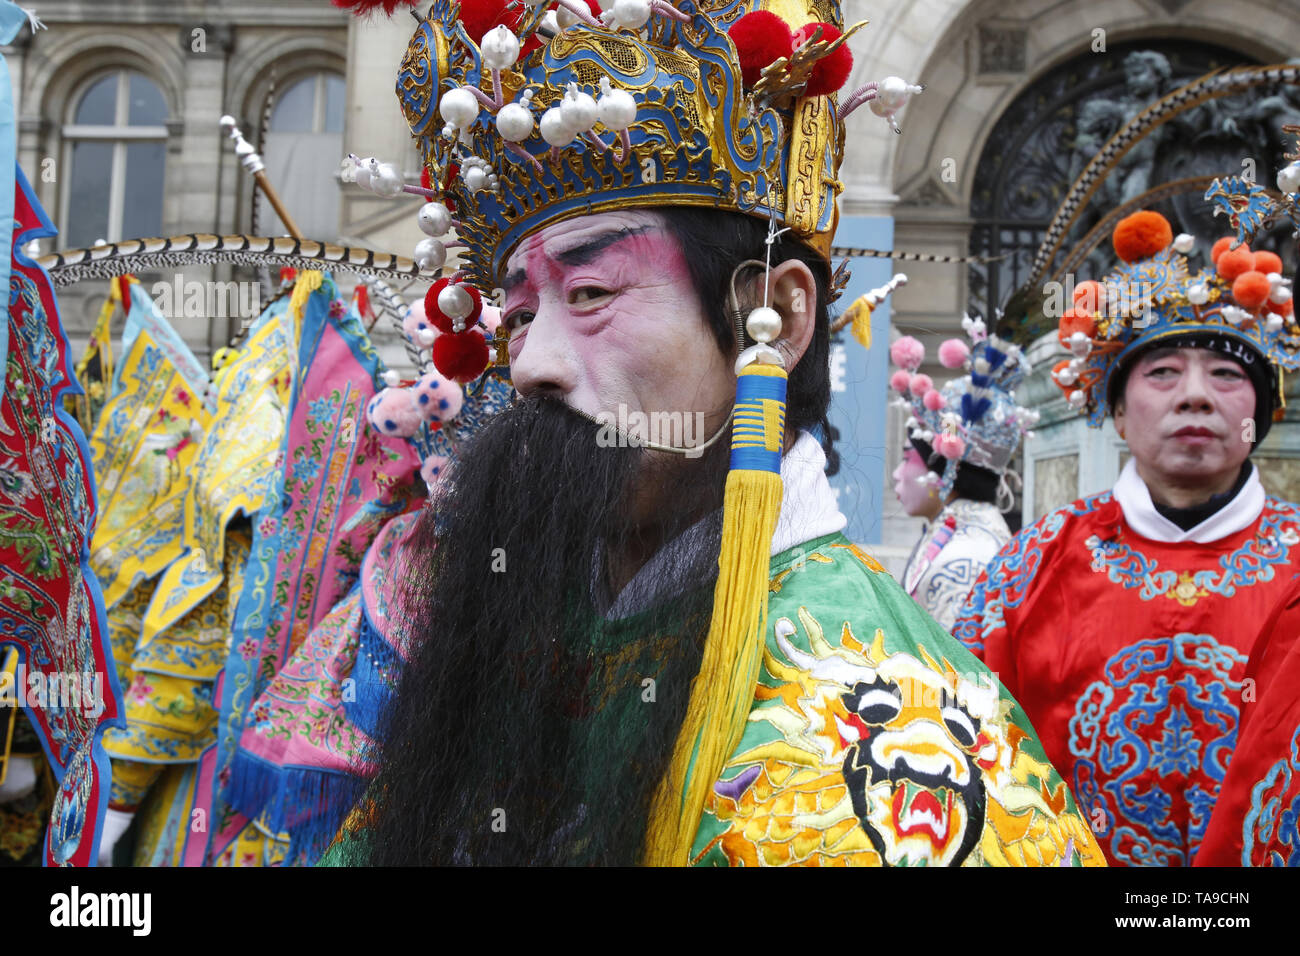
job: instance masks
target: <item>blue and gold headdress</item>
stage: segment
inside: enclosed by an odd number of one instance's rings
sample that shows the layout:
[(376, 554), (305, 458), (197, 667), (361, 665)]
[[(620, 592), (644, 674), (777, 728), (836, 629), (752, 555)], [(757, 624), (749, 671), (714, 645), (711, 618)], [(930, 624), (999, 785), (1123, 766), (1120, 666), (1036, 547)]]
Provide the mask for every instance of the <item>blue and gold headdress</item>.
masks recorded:
[[(1268, 387), (1269, 397), (1261, 396), (1261, 410), (1268, 412), (1281, 403), (1281, 373), (1300, 369), (1300, 330), (1293, 313), (1290, 283), (1282, 274), (1282, 261), (1274, 252), (1252, 252), (1244, 240), (1265, 220), (1260, 214), (1262, 189), (1236, 179), (1214, 182), (1205, 198), (1226, 208), (1237, 236), (1221, 238), (1210, 251), (1210, 266), (1193, 273), (1187, 258), (1196, 242), (1188, 233), (1174, 237), (1169, 222), (1157, 212), (1141, 211), (1120, 221), (1111, 238), (1122, 265), (1103, 281), (1081, 282), (1073, 292), (1074, 306), (1059, 319), (1059, 338), (1074, 357), (1058, 362), (1051, 375), (1075, 408), (1087, 410), (1089, 425), (1100, 426), (1111, 407), (1124, 370), (1141, 351), (1158, 344), (1206, 347), (1230, 353)], [(1265, 429), (1269, 416), (1259, 422)]]
[[(425, 311), (454, 335), (472, 332), (484, 298), (499, 290), (506, 262), (523, 238), (543, 227), (574, 217), (616, 209), (692, 206), (736, 211), (770, 220), (828, 260), (838, 217), (839, 170), (844, 153), (846, 116), (864, 104), (896, 128), (895, 114), (919, 88), (893, 76), (838, 96), (853, 64), (846, 42), (864, 23), (844, 29), (838, 0), (598, 0), (516, 0), (436, 0), (418, 23), (400, 67), (396, 92), (425, 166), (422, 185), (407, 185), (392, 164), (355, 158), (350, 177), (381, 196), (417, 193), (429, 200), (417, 217), (425, 235), (413, 256), (424, 269), (442, 269), (450, 245), (464, 246), (458, 272), (430, 298)], [(438, 367), (455, 368), (463, 381), (488, 352), (469, 335), (461, 344), (476, 360), (466, 363), (459, 352)], [(335, 0), (336, 5), (391, 12), (402, 0)], [(504, 365), (504, 348), (497, 348), (495, 363)]]
[[(842, 33), (839, 4), (833, 0), (678, 0), (613, 0), (598, 21), (579, 0), (560, 0), (561, 29), (548, 39), (547, 2), (526, 6), (514, 31), (503, 24), (474, 37), (453, 0), (438, 0), (418, 25), (399, 73), (397, 92), (435, 191), (457, 218), (457, 236), (465, 242), (464, 272), (484, 293), (497, 286), (506, 260), (522, 238), (542, 225), (601, 210), (690, 205), (734, 210), (780, 221), (826, 257), (837, 220), (838, 169), (844, 152), (844, 114), (834, 95), (804, 95), (812, 84), (846, 79), (850, 60), (843, 44), (861, 23)], [(758, 72), (741, 62), (769, 50), (782, 55)], [(806, 26), (817, 27), (796, 51), (786, 37)], [(891, 86), (883, 98), (899, 107), (909, 91)], [(739, 22), (740, 51), (728, 30)], [(764, 12), (755, 31), (746, 14)]]

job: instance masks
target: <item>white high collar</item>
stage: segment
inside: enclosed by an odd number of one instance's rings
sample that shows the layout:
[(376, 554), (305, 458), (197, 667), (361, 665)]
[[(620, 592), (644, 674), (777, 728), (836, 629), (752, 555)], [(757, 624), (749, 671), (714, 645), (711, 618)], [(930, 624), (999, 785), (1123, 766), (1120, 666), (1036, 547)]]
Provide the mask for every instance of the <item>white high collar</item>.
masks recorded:
[[(688, 591), (702, 579), (717, 573), (719, 544), (724, 510), (719, 508), (694, 524), (653, 556), (638, 572), (618, 596), (612, 599), (605, 591), (599, 569), (603, 566), (600, 547), (593, 558), (593, 593), (598, 607), (605, 607), (605, 617), (613, 621)], [(808, 431), (801, 431), (795, 443), (781, 461), (783, 491), (781, 508), (769, 555), (774, 556), (798, 545), (845, 529), (848, 519), (839, 511), (825, 471), (825, 455), (819, 442)]]
[(1126, 521), (1137, 534), (1152, 540), (1170, 543), (1189, 541), (1199, 543), (1214, 542), (1244, 529), (1257, 520), (1263, 509), (1266, 496), (1255, 467), (1251, 463), (1251, 473), (1245, 484), (1229, 502), (1201, 523), (1185, 531), (1156, 510), (1148, 488), (1137, 472), (1135, 460), (1130, 458), (1113, 488), (1114, 497), (1121, 507)]
[(795, 546), (825, 535), (841, 531), (847, 526), (847, 519), (838, 509), (834, 493), (825, 472), (826, 458), (820, 442), (808, 431), (801, 431), (795, 443), (781, 461), (781, 476), (783, 487), (781, 510), (772, 540), (770, 553), (772, 557)]

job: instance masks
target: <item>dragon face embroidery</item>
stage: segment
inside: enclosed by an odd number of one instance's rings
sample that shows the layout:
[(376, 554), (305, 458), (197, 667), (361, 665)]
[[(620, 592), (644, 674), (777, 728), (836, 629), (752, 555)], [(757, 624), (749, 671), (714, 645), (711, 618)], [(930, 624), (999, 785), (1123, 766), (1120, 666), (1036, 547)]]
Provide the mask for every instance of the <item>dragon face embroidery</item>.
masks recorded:
[(797, 624), (784, 616), (774, 622), (775, 647), (764, 652), (764, 668), (777, 684), (760, 688), (751, 724), (766, 724), (778, 734), (739, 753), (714, 789), (709, 811), (726, 827), (699, 855), (715, 845), (732, 865), (969, 865), (982, 863), (1067, 865), (1102, 858), (1082, 819), (1067, 807), (1067, 791), (1048, 766), (1021, 746), (1029, 736), (1009, 717), (1012, 706), (987, 670), (962, 675), (945, 659), (936, 660), (923, 646), (888, 652), (883, 631), (877, 628), (870, 643), (859, 641), (846, 621), (837, 646), (826, 639), (817, 618), (801, 606)]
[(984, 822), (985, 787), (977, 758), (991, 766), (998, 754), (998, 744), (982, 730), (982, 720), (963, 704), (942, 674), (905, 655), (895, 654), (883, 660), (873, 681), (859, 681), (840, 700), (848, 711), (847, 718), (835, 717), (837, 731), (847, 747), (842, 770), (858, 821), (884, 859), (897, 864), (929, 862), (947, 866), (964, 860), (978, 841)]

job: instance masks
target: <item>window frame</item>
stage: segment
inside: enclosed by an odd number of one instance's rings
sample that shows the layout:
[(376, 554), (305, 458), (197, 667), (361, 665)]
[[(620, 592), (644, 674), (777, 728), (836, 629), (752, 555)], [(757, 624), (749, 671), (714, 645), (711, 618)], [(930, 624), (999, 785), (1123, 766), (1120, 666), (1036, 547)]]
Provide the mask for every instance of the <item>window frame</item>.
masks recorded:
[[(72, 211), (70, 207), (74, 146), (80, 142), (107, 142), (113, 145), (109, 179), (109, 206), (106, 233), (102, 238), (111, 244), (131, 237), (122, 236), (125, 208), (127, 145), (137, 142), (157, 142), (166, 145), (170, 133), (166, 125), (134, 126), (129, 124), (131, 75), (139, 75), (155, 89), (166, 107), (166, 98), (162, 88), (152, 77), (138, 69), (127, 66), (120, 66), (92, 74), (79, 84), (70, 98), (61, 130), (61, 162), (66, 174), (62, 178), (59, 207), (62, 211), (59, 226), (60, 237), (68, 234)], [(80, 124), (71, 121), (84, 98), (96, 84), (109, 77), (116, 77), (117, 85), (114, 100), (114, 125)], [(164, 182), (159, 184), (160, 190), (165, 188), (165, 167)]]

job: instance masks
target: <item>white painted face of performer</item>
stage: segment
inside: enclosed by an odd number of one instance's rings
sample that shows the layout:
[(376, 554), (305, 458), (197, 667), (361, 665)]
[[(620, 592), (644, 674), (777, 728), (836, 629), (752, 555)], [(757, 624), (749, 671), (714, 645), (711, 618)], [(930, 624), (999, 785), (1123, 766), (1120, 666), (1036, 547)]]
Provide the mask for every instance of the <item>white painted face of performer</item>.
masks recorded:
[(943, 504), (934, 485), (922, 480), (931, 472), (915, 448), (908, 448), (905, 452), (902, 461), (892, 474), (895, 493), (907, 514), (914, 517), (922, 517), (932, 521), (942, 509)]
[(1155, 503), (1182, 508), (1198, 505), (1231, 488), (1253, 446), (1256, 393), (1252, 382), (1240, 364), (1211, 349), (1158, 348), (1139, 356), (1126, 381), (1123, 396), (1114, 411), (1114, 425), (1131, 450), (1138, 471)]
[[(521, 395), (550, 394), (589, 416), (625, 409), (646, 423), (654, 413), (705, 413), (704, 438), (712, 435), (729, 416), (735, 393), (734, 355), (720, 351), (691, 282), (686, 255), (656, 213), (649, 211), (603, 213), (555, 223), (524, 240), (508, 261), (502, 322), (508, 332), (512, 381)], [(786, 354), (788, 371), (802, 357), (812, 337), (817, 292), (811, 271), (801, 262), (789, 261), (771, 269), (768, 299), (785, 320), (777, 345)], [(786, 435), (787, 451), (797, 436)]]

